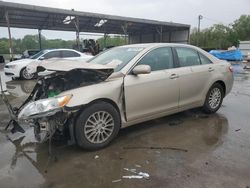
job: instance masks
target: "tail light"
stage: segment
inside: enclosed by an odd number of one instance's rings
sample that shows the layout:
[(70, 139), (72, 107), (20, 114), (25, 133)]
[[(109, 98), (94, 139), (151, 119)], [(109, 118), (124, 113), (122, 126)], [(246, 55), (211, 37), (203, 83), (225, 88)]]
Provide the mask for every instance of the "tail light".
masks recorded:
[(229, 71), (233, 73), (233, 67), (231, 65), (229, 68)]

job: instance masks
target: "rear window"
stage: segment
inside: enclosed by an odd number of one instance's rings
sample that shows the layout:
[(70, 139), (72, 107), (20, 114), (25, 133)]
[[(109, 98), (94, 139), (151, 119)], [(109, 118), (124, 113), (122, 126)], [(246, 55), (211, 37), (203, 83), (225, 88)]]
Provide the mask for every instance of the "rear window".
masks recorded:
[(194, 49), (187, 48), (177, 47), (176, 50), (179, 61), (180, 66), (182, 67), (189, 66), (200, 65), (200, 59), (198, 54), (197, 51), (193, 50)]
[(201, 64), (210, 64), (213, 62), (209, 59), (204, 55), (200, 53), (199, 52), (199, 56), (200, 58)]

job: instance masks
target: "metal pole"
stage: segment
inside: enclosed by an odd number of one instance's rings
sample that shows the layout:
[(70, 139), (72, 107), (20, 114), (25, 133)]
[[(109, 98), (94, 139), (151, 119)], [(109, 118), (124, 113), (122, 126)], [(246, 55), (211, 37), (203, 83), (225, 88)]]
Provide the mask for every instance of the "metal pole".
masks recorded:
[(75, 17), (75, 22), (74, 20), (76, 31), (76, 42), (78, 50), (80, 51), (80, 39), (79, 35), (80, 31), (79, 24), (79, 18), (77, 17)]
[[(198, 34), (201, 32), (200, 31), (200, 24), (201, 20), (203, 17), (204, 16), (200, 15), (198, 17)], [(197, 46), (199, 46), (199, 34), (198, 36), (197, 34)]]
[(160, 32), (160, 42), (163, 42), (163, 29), (161, 25)]
[(198, 34), (200, 31), (200, 24), (201, 20), (203, 17), (204, 16), (200, 15), (198, 17)]
[(41, 37), (41, 29), (38, 29), (38, 33), (39, 41), (39, 46), (40, 52), (42, 50)]
[(128, 24), (126, 23), (120, 27), (122, 28), (122, 29), (125, 36), (125, 39), (127, 45), (128, 43), (128, 35), (127, 30)]
[(163, 29), (161, 25), (160, 27), (156, 27), (156, 30), (159, 35), (159, 42), (162, 42), (163, 40)]
[(172, 31), (170, 29), (169, 34), (169, 43), (171, 43), (172, 37)]
[(104, 33), (104, 48), (106, 48), (106, 41), (107, 35), (108, 34)]
[(5, 16), (8, 29), (9, 41), (9, 47), (10, 59), (13, 59), (13, 51), (12, 48), (13, 50), (12, 45), (12, 40), (10, 28), (9, 18), (8, 11), (6, 11)]

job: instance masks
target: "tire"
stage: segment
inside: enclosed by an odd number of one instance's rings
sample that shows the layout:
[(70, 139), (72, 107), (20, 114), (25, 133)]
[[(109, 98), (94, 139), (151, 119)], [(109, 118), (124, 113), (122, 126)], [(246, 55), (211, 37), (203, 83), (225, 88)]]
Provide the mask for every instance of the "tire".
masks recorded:
[(220, 108), (223, 101), (224, 95), (224, 91), (222, 85), (218, 83), (214, 83), (210, 88), (206, 96), (205, 102), (203, 106), (203, 111), (208, 114), (210, 114), (214, 113)]
[(30, 80), (34, 78), (35, 76), (35, 74), (31, 74), (27, 73), (26, 67), (22, 69), (20, 73), (20, 77), (25, 80)]
[(108, 145), (117, 135), (120, 129), (121, 122), (119, 113), (110, 103), (104, 102), (99, 102), (91, 105), (82, 111), (78, 117), (76, 121), (75, 128), (75, 139), (78, 146), (84, 149), (90, 150), (94, 150), (102, 148)]

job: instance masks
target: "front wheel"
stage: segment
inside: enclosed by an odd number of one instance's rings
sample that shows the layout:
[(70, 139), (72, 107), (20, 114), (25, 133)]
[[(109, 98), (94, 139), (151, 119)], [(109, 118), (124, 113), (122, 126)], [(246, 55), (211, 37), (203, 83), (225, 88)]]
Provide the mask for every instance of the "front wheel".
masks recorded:
[(35, 74), (32, 74), (28, 73), (27, 69), (26, 68), (26, 67), (22, 69), (20, 73), (21, 78), (27, 80), (33, 79), (35, 76)]
[(208, 92), (206, 96), (205, 102), (203, 106), (203, 110), (204, 112), (209, 114), (214, 113), (220, 108), (223, 100), (224, 94), (223, 88), (220, 83), (216, 83), (212, 85)]
[(106, 146), (115, 138), (119, 131), (121, 122), (120, 121), (120, 116), (118, 112), (110, 103), (104, 102), (99, 102), (91, 105), (82, 111), (76, 121), (75, 128), (75, 135), (77, 144), (82, 148), (92, 150), (98, 149), (102, 148)]

